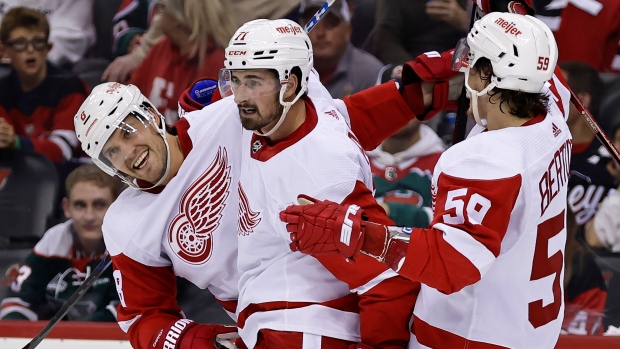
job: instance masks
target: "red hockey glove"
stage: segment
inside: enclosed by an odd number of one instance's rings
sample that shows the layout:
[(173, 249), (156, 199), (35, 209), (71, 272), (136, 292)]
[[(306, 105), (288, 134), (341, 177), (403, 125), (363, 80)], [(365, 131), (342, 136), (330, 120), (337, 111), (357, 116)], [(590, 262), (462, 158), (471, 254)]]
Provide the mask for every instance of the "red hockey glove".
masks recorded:
[(233, 326), (211, 325), (199, 324), (188, 319), (180, 319), (170, 323), (170, 325), (163, 328), (157, 334), (154, 338), (150, 347), (156, 349), (218, 349), (215, 343), (215, 337), (220, 334), (236, 332), (237, 328)]
[[(454, 49), (439, 54), (435, 51), (422, 54), (418, 56), (415, 60), (407, 62), (403, 67), (402, 77), (404, 98), (409, 103), (417, 118), (421, 120), (427, 120), (444, 110), (453, 110), (457, 109), (458, 99), (461, 92), (464, 79), (462, 73), (452, 70), (452, 60)], [(433, 90), (433, 101), (430, 109), (420, 109), (420, 102), (422, 105), (420, 82), (430, 82), (435, 83)]]
[(525, 14), (534, 15), (534, 10), (532, 0), (474, 0), (474, 3), (478, 4), (478, 5), (486, 15), (487, 14), (493, 12), (506, 12), (527, 15)]
[(280, 213), (280, 219), (287, 224), (287, 231), (290, 232), (291, 242), (290, 246), (292, 250), (312, 255), (331, 253), (338, 253), (349, 260), (359, 252), (363, 239), (363, 231), (365, 211), (356, 205), (342, 205), (329, 201), (319, 201), (300, 194), (300, 198), (309, 200), (314, 203), (303, 206), (291, 205)]

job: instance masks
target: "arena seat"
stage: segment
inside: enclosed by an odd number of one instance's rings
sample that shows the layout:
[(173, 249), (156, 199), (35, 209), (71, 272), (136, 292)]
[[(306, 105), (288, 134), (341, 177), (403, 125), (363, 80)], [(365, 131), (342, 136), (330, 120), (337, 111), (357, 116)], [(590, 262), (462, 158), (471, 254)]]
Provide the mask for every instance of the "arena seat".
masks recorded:
[(59, 188), (59, 182), (56, 167), (52, 161), (40, 154), (13, 149), (2, 149), (0, 153), (0, 249), (29, 248), (33, 247), (53, 221), (57, 196)]

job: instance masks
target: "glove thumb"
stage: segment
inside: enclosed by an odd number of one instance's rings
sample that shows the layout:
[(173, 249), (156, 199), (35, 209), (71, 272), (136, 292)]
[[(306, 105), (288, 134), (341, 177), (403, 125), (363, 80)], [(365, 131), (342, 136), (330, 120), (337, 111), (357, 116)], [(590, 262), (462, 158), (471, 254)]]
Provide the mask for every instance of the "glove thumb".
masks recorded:
[(316, 203), (318, 200), (304, 194), (300, 194), (298, 197), (298, 203), (303, 206), (306, 205)]

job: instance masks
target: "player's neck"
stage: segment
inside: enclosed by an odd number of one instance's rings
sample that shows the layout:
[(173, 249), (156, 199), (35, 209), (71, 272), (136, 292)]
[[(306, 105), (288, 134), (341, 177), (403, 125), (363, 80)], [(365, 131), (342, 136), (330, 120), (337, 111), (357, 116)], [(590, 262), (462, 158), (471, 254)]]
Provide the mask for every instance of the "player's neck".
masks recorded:
[(174, 136), (170, 134), (167, 134), (167, 138), (169, 146), (170, 165), (170, 169), (166, 180), (161, 184), (166, 186), (170, 180), (176, 175), (180, 168), (184, 160), (184, 154), (180, 144), (179, 136)]
[(396, 138), (392, 137), (385, 140), (382, 145), (382, 150), (390, 154), (394, 154), (399, 153), (408, 149), (419, 141), (421, 137), (419, 131), (409, 137), (405, 138)]
[[(270, 141), (274, 141), (274, 142), (286, 137), (298, 129), (304, 122), (306, 118), (306, 110), (305, 105), (304, 98), (301, 98), (293, 104), (287, 113), (283, 122), (274, 133), (267, 137)], [(274, 125), (278, 122), (275, 120)]]

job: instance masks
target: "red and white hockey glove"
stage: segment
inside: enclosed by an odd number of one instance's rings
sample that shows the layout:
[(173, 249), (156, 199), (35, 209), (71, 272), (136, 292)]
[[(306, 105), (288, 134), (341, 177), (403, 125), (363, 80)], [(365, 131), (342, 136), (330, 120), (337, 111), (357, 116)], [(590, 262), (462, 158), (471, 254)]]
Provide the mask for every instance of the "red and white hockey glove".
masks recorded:
[(534, 10), (532, 0), (474, 0), (474, 3), (478, 5), (481, 10), (486, 14), (493, 12), (506, 12), (527, 15), (534, 15)]
[[(427, 120), (444, 110), (453, 110), (457, 109), (458, 99), (462, 90), (464, 78), (462, 73), (452, 70), (452, 60), (454, 49), (444, 52), (440, 54), (435, 51), (425, 53), (418, 56), (415, 60), (407, 62), (403, 67), (402, 78), (404, 99), (410, 104), (414, 104), (411, 107), (419, 120)], [(427, 82), (435, 83), (433, 89), (433, 100), (430, 109), (421, 109), (419, 104), (424, 102), (421, 98), (421, 89), (418, 83)]]
[[(293, 251), (298, 251), (306, 254), (315, 255), (330, 253), (337, 253), (348, 259), (354, 259), (364, 243), (364, 253), (379, 259), (386, 251), (388, 235), (386, 226), (366, 222), (365, 211), (356, 205), (344, 205), (329, 201), (320, 201), (300, 194), (300, 202), (305, 199), (312, 203), (303, 206), (291, 205), (280, 213), (280, 219), (287, 224), (287, 231), (290, 232), (291, 242), (290, 246)], [(364, 242), (366, 231), (372, 232), (369, 236), (368, 241)]]
[(170, 325), (166, 326), (155, 335), (150, 348), (159, 349), (220, 349), (216, 344), (216, 335), (221, 334), (236, 332), (237, 328), (233, 326), (212, 325), (200, 324), (188, 319), (180, 319), (170, 323)]

